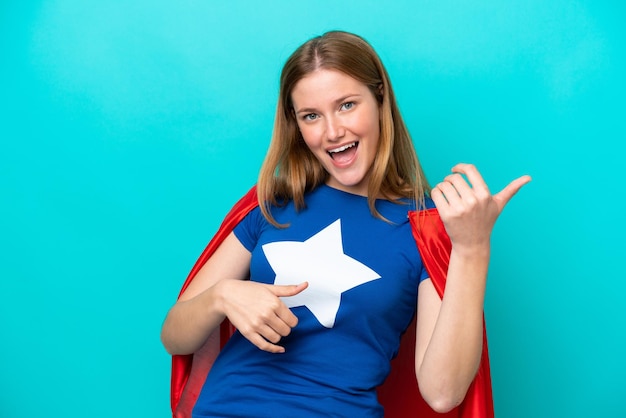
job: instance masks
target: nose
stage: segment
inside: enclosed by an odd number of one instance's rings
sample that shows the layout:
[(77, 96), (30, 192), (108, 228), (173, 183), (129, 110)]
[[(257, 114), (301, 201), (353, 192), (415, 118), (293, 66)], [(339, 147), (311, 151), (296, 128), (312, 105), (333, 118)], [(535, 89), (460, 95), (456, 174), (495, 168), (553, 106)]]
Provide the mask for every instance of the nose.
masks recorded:
[(338, 117), (328, 117), (326, 125), (326, 135), (329, 141), (334, 141), (341, 138), (345, 135), (345, 129), (341, 123)]

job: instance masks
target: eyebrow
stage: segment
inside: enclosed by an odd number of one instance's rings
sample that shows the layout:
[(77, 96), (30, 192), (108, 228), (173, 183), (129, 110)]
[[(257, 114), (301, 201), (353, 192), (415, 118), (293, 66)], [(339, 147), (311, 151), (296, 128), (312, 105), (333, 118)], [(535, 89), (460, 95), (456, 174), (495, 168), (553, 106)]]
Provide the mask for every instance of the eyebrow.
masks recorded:
[[(345, 101), (350, 98), (359, 98), (363, 95), (359, 94), (354, 93), (356, 94), (348, 94), (340, 97), (334, 100), (333, 103), (337, 105)], [(294, 109), (297, 114), (304, 113), (314, 113), (318, 111), (316, 110), (318, 109), (306, 107), (308, 108), (303, 108), (296, 110)]]

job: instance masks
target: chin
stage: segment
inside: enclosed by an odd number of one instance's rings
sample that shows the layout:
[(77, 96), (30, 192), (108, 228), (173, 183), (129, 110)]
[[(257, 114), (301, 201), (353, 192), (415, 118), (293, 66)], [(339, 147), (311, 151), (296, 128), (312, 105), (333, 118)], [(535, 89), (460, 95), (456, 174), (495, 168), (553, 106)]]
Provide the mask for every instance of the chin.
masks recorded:
[(366, 196), (368, 193), (368, 187), (366, 183), (359, 181), (340, 181), (335, 178), (335, 181), (329, 183), (330, 186), (350, 193), (362, 195)]

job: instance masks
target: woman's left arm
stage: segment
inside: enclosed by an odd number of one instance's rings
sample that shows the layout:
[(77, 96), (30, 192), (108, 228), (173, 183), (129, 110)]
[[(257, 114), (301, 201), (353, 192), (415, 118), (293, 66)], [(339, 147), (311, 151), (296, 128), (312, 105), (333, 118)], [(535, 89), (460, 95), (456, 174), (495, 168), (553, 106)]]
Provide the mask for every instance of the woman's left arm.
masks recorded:
[(416, 373), (422, 396), (436, 412), (446, 412), (462, 402), (480, 364), (483, 330), (483, 309), (487, 274), (490, 255), (490, 240), (493, 227), (504, 207), (523, 185), (530, 181), (530, 176), (523, 176), (513, 181), (497, 194), (492, 195), (477, 169), (470, 164), (459, 164), (452, 168), (453, 173), (432, 189), (431, 194), (452, 244), (444, 297), (440, 299), (431, 281), (427, 279), (420, 284), (418, 295), (417, 334), (415, 358)]

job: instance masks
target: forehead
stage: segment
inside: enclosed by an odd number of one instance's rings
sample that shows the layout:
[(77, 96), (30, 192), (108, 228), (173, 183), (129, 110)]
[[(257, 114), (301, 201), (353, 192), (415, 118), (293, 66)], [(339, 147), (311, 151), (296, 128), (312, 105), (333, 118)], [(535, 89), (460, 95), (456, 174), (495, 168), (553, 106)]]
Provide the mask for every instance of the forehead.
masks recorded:
[(295, 85), (292, 91), (291, 97), (294, 105), (302, 103), (323, 100), (333, 101), (349, 95), (361, 95), (370, 90), (365, 84), (346, 74), (340, 71), (325, 69), (318, 69), (299, 80)]

